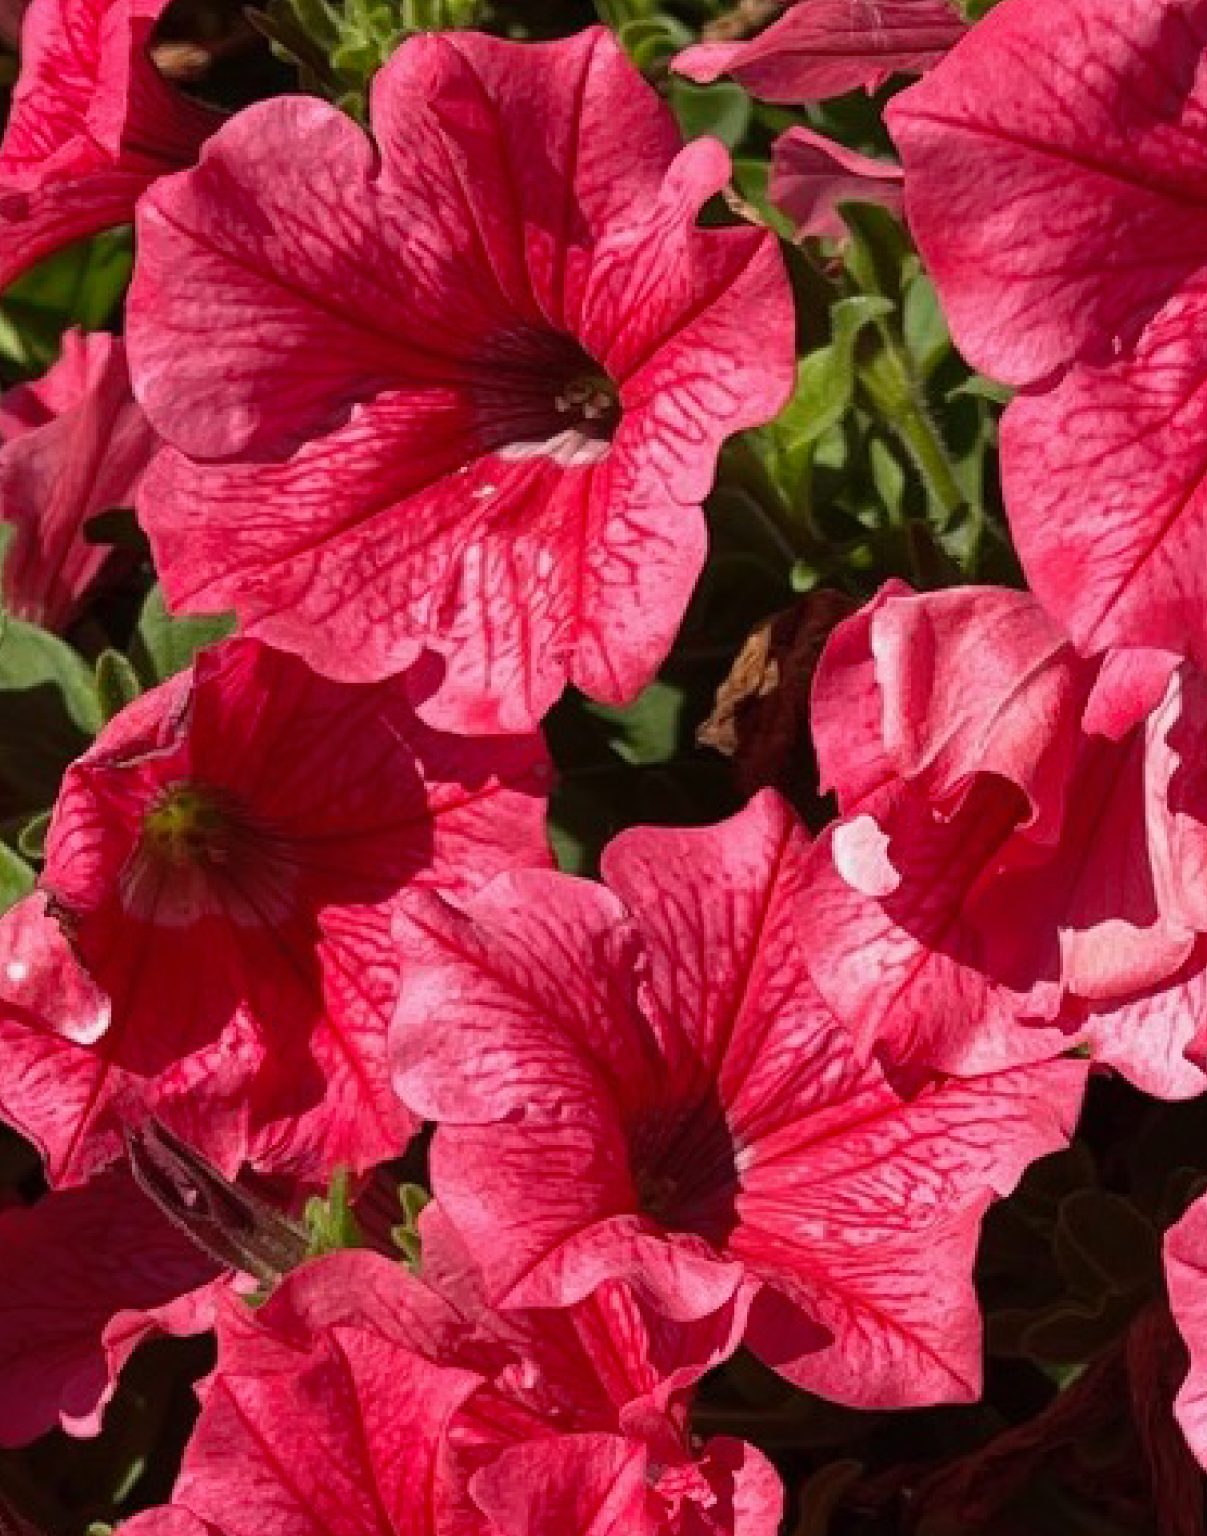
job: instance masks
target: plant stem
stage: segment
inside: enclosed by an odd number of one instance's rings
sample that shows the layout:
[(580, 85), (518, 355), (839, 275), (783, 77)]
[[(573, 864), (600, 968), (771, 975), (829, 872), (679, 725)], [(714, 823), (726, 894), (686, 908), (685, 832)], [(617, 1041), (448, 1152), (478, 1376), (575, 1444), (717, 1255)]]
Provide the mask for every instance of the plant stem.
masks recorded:
[(903, 444), (935, 503), (941, 509), (945, 529), (962, 513), (970, 510), (969, 502), (958, 482), (945, 445), (921, 395), (909, 358), (902, 343), (883, 322), (869, 333), (875, 343), (859, 361), (859, 378), (871, 407)]

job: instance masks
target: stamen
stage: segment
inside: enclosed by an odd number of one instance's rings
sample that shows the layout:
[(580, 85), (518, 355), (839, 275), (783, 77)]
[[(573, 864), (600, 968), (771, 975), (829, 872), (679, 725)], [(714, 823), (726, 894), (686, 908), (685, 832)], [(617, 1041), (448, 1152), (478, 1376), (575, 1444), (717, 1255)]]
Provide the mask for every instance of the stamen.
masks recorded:
[(297, 871), (286, 844), (269, 829), (259, 826), (219, 789), (183, 780), (164, 787), (144, 813), (137, 844), (122, 874), (122, 899), (127, 910), (137, 917), (166, 926), (182, 926), (210, 913), (219, 913), (244, 926), (280, 921), (292, 907)]

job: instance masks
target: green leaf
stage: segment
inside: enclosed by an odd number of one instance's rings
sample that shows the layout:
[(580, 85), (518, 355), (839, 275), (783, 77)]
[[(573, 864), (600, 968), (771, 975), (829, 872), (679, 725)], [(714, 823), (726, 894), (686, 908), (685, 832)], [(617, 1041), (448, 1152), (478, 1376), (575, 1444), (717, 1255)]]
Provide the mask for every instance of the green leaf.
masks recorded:
[(796, 389), (787, 407), (757, 438), (770, 447), (769, 471), (790, 504), (795, 501), (808, 474), (817, 442), (842, 421), (854, 402), (856, 382), (855, 359), (858, 339), (863, 329), (894, 310), (892, 302), (880, 296), (866, 295), (841, 300), (831, 308), (832, 342), (808, 354), (798, 365)]
[(110, 720), (139, 696), (142, 690), (138, 676), (131, 664), (123, 654), (111, 648), (106, 648), (97, 659), (95, 666), (96, 689), (105, 721)]
[(728, 82), (700, 87), (677, 76), (670, 81), (669, 99), (685, 139), (713, 136), (733, 150), (744, 139), (750, 124), (752, 107), (751, 97), (740, 87)]
[(26, 859), (41, 860), (45, 857), (46, 838), (51, 818), (50, 812), (42, 812), (27, 821), (18, 835), (17, 844), (19, 850)]
[(876, 490), (892, 521), (899, 522), (903, 516), (903, 506), (908, 483), (907, 473), (900, 459), (882, 438), (871, 438), (868, 447), (868, 463)]
[(840, 210), (852, 234), (844, 255), (845, 264), (863, 295), (878, 294), (900, 304), (902, 299), (907, 272), (916, 259), (902, 226), (887, 210), (871, 204), (842, 204)]
[(409, 1266), (417, 1268), (421, 1257), (421, 1243), (418, 1225), (420, 1214), (432, 1200), (428, 1190), (419, 1184), (405, 1183), (399, 1187), (398, 1194), (403, 1220), (391, 1229), (391, 1238)]
[(934, 285), (925, 274), (919, 273), (908, 285), (905, 293), (902, 316), (902, 327), (905, 342), (922, 380), (927, 380), (952, 349), (950, 334)]
[(632, 704), (620, 707), (588, 702), (584, 707), (586, 712), (604, 724), (609, 748), (628, 764), (648, 764), (668, 761), (676, 752), (681, 735), (684, 697), (682, 688), (657, 680), (644, 690)]
[(0, 632), (0, 782), (17, 803), (12, 809), (41, 810), (53, 802), (64, 767), (85, 749), (104, 721), (92, 671), (78, 654), (56, 636), (24, 621), (7, 617)]
[(304, 89), (322, 94), (360, 121), (366, 121), (368, 89), (371, 80), (404, 38), (415, 33), (450, 30), (478, 25), (484, 17), (485, 0), (341, 0), (269, 0), (264, 10), (250, 9), (245, 12), (252, 25), (270, 40), (277, 57), (295, 66)]
[(67, 247), (46, 259), (11, 285), (0, 300), (0, 357), (18, 371), (31, 375), (45, 370), (59, 353), (63, 331), (73, 324), (88, 330), (102, 329), (112, 317), (127, 286), (132, 266), (132, 243), (130, 230), (122, 228)]
[(616, 32), (633, 21), (649, 19), (655, 14), (655, 0), (595, 0), (595, 8), (602, 22)]
[(659, 14), (628, 21), (619, 30), (619, 41), (638, 69), (649, 72), (664, 66), (672, 57), (693, 40), (693, 35), (688, 28), (670, 16)]
[(1061, 1270), (1076, 1293), (1094, 1303), (1109, 1295), (1139, 1296), (1160, 1285), (1161, 1267), (1159, 1238), (1153, 1226), (1135, 1206), (1121, 1195), (1101, 1190), (1085, 1190), (1068, 1195), (1061, 1206), (1054, 1234), (1054, 1252)]
[(130, 658), (139, 676), (147, 687), (176, 674), (191, 665), (198, 650), (229, 635), (235, 626), (231, 615), (174, 618), (165, 608), (161, 587), (155, 586), (144, 602), (130, 650)]
[(35, 873), (28, 863), (16, 852), (5, 844), (0, 843), (0, 911), (6, 910), (31, 891), (35, 882)]
[(951, 399), (966, 396), (982, 399), (1003, 406), (1009, 403), (1014, 393), (1010, 387), (996, 382), (982, 375), (975, 374), (949, 391), (947, 398)]
[(305, 1206), (304, 1221), (309, 1242), (308, 1256), (313, 1257), (363, 1245), (363, 1237), (351, 1207), (349, 1175), (347, 1170), (340, 1168), (332, 1176), (327, 1195), (311, 1197)]

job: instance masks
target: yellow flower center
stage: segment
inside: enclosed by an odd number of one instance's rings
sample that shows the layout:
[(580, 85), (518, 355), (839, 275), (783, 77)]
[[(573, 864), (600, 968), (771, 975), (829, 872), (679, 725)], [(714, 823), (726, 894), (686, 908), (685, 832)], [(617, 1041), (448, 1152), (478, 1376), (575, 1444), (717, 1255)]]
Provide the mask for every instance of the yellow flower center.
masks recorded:
[(213, 791), (186, 782), (168, 786), (147, 812), (142, 825), (142, 844), (147, 852), (174, 866), (203, 863), (208, 865), (224, 863), (229, 855), (229, 839), (232, 831), (231, 820)]

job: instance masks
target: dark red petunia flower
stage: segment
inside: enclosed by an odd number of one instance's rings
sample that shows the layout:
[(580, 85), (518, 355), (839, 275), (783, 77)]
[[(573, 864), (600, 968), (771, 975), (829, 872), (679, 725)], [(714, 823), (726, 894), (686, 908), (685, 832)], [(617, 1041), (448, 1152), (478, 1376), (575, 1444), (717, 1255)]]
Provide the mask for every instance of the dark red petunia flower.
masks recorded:
[(130, 221), (138, 198), (158, 177), (192, 163), (202, 142), (222, 120), (216, 113), (177, 93), (162, 80), (147, 53), (150, 36), (167, 0), (31, 0), (22, 29), (22, 66), (0, 152), (0, 288), (43, 258), (73, 241)]
[(469, 741), (437, 734), (414, 719), (401, 681), (362, 686), (331, 683), (293, 657), (240, 638), (201, 653), (193, 669), (144, 696), (117, 716), (67, 775), (53, 815), (40, 889), (0, 919), (0, 1111), (47, 1156), (52, 1182), (74, 1182), (116, 1155), (120, 1128), (153, 1113), (228, 1174), (250, 1156), (260, 1166), (318, 1179), (339, 1164), (360, 1168), (399, 1152), (415, 1125), (391, 1093), (384, 1037), (399, 981), (389, 915), (405, 887), (427, 887), (460, 895), (501, 869), (549, 862), (542, 824), (548, 762), (537, 737)]
[(393, 1025), (394, 1082), (412, 1110), (438, 1122), (430, 1159), (437, 1198), (482, 1270), (491, 1302), (508, 1308), (570, 1306), (616, 1278), (675, 1319), (701, 1319), (740, 1296), (752, 1305), (745, 1339), (762, 1358), (798, 1384), (848, 1404), (899, 1405), (975, 1398), (980, 1380), (980, 1320), (970, 1276), (980, 1218), (995, 1194), (1007, 1193), (1030, 1161), (1062, 1144), (1078, 1109), (1085, 1063), (1058, 1061), (968, 1081), (938, 1081), (913, 1098), (900, 1097), (877, 1067), (860, 1065), (846, 1031), (823, 1005), (806, 972), (807, 837), (785, 804), (767, 791), (727, 824), (693, 831), (639, 829), (620, 835), (604, 853), (605, 886), (541, 871), (500, 877), (457, 910), (435, 898), (407, 900), (395, 924), (408, 978)]
[(189, 612), (236, 608), (246, 628), (344, 680), (372, 680), (404, 669), (427, 648), (443, 655), (448, 676), (423, 716), (449, 729), (526, 729), (552, 705), (567, 679), (595, 698), (629, 700), (650, 678), (670, 645), (706, 553), (701, 506), (727, 435), (775, 416), (792, 390), (793, 306), (777, 243), (766, 230), (697, 228), (697, 212), (728, 180), (729, 156), (714, 139), (683, 146), (671, 114), (604, 31), (597, 29), (557, 43), (519, 45), (467, 33), (420, 37), (404, 42), (375, 80), (370, 108), (376, 145), (341, 112), (316, 100), (283, 97), (243, 112), (210, 141), (197, 169), (161, 184), (142, 202), (129, 334), (135, 392), (169, 445), (145, 480), (139, 508), (172, 604)]
[(40, 380), (13, 388), (0, 397), (0, 521), (12, 529), (3, 564), (4, 603), (10, 613), (61, 633), (68, 626), (113, 555), (109, 548), (86, 541), (85, 525), (100, 512), (133, 505), (135, 489), (157, 446), (157, 439), (131, 396), (123, 344), (112, 335), (71, 330), (64, 334), (62, 356)]
[(135, 1347), (150, 1335), (195, 1333), (211, 1326), (220, 1268), (141, 1194), (127, 1170), (114, 1167), (80, 1188), (52, 1192), (30, 1207), (0, 1211), (0, 1445), (23, 1445), (59, 1426), (76, 1435), (96, 1433), (120, 1369)]

